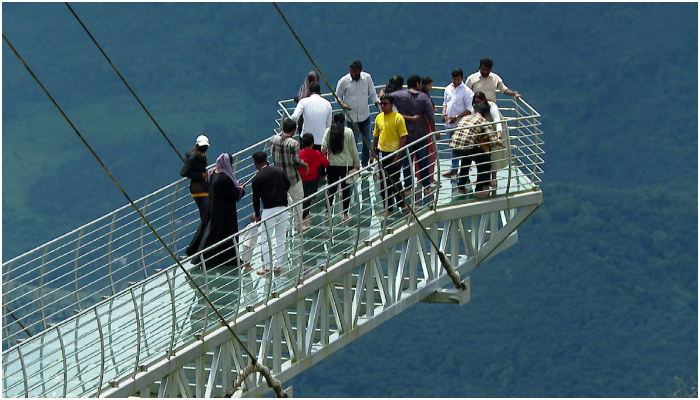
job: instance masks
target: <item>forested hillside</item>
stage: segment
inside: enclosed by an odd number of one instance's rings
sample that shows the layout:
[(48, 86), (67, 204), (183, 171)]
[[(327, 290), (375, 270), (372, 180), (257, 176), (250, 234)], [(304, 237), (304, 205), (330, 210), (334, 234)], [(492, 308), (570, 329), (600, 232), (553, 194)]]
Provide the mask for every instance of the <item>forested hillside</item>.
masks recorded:
[[(664, 394), (675, 388), (673, 377), (697, 378), (697, 293), (698, 5), (693, 3), (483, 3), (283, 3), (279, 5), (332, 86), (346, 72), (349, 60), (360, 59), (379, 85), (393, 75), (431, 75), (439, 87), (449, 83), (452, 68), (475, 72), (480, 58), (492, 57), (495, 71), (541, 113), (545, 144), (544, 204), (519, 230), (520, 243), (472, 272), (472, 301), (463, 308), (419, 303), (290, 382), (297, 397), (639, 397)], [(240, 149), (271, 134), (277, 101), (293, 97), (312, 66), (273, 6), (267, 3), (76, 3), (72, 6), (182, 154), (200, 133), (210, 135), (213, 154)], [(63, 3), (2, 3), (3, 32), (133, 198), (137, 198), (179, 179), (180, 161)], [(2, 256), (3, 262), (127, 203), (5, 43), (3, 45), (2, 160)]]

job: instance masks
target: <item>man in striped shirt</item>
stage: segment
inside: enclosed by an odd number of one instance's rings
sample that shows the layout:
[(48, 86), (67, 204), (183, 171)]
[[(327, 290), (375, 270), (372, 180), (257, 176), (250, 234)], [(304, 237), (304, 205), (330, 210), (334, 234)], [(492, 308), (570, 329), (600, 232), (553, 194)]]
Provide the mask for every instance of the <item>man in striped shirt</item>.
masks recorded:
[(478, 198), (488, 196), (487, 190), (490, 185), (491, 160), (489, 155), (491, 146), (497, 143), (498, 139), (491, 125), (475, 126), (489, 123), (485, 117), (490, 113), (489, 105), (479, 103), (474, 106), (474, 113), (461, 118), (457, 125), (458, 130), (454, 131), (450, 142), (450, 146), (456, 156), (461, 162), (457, 183), (458, 193), (466, 193), (466, 185), (469, 181), (468, 174), (472, 160), (476, 163), (477, 171), (477, 179), (475, 193)]
[[(298, 169), (300, 166), (305, 168), (308, 175), (308, 164), (301, 160), (299, 153), (299, 142), (292, 137), (296, 129), (296, 123), (290, 119), (285, 119), (282, 124), (282, 133), (278, 135), (274, 135), (270, 140), (270, 150), (275, 166), (279, 167), (284, 171), (288, 178), (291, 185), (288, 192), (291, 198), (293, 203), (303, 200), (303, 188), (301, 178)], [(294, 209), (295, 226), (299, 229), (302, 210), (300, 203)]]

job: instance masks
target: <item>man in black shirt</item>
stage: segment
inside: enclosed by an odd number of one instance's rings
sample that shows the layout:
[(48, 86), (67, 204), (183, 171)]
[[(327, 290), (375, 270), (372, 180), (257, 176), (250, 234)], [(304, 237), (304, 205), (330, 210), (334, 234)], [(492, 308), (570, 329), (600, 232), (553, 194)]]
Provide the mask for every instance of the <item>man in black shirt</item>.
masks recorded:
[[(291, 184), (286, 174), (281, 168), (268, 165), (266, 152), (258, 151), (251, 156), (258, 171), (252, 180), (253, 200), (253, 206), (255, 214), (252, 218), (253, 222), (261, 221), (262, 227), (258, 229), (261, 233), (263, 268), (256, 273), (261, 276), (270, 272), (270, 266), (274, 264), (274, 271), (277, 275), (281, 270), (280, 266), (285, 250), (285, 241), (288, 224), (288, 213), (283, 210), (288, 206), (287, 193)], [(270, 260), (270, 246), (272, 237), (275, 238), (273, 247), (275, 256), (271, 265)], [(260, 212), (260, 201), (262, 201), (263, 208)]]

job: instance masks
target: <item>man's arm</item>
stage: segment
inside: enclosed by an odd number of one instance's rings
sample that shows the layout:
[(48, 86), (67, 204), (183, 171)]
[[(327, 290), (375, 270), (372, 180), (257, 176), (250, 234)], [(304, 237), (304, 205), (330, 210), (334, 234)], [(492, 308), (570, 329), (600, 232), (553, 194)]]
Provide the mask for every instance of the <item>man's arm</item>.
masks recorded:
[(503, 93), (507, 95), (509, 95), (514, 96), (514, 97), (516, 100), (522, 98), (522, 94), (521, 96), (517, 91), (514, 91), (510, 89), (506, 89)]
[[(432, 133), (433, 132), (437, 131), (435, 124), (434, 110), (432, 104), (430, 97), (426, 94), (424, 97), (424, 111), (423, 111), (425, 115)], [(439, 140), (439, 135), (437, 137)]]
[[(429, 126), (430, 126), (431, 132), (435, 132), (437, 131), (435, 123), (435, 119), (434, 116), (432, 117), (427, 118)], [(440, 135), (438, 132), (436, 135), (437, 140), (438, 139), (440, 139)]]
[(474, 81), (472, 80), (472, 76), (474, 75), (469, 75), (471, 76), (468, 76), (464, 83), (465, 83), (465, 87), (466, 86), (473, 91), (473, 87)]
[(303, 113), (304, 107), (306, 103), (305, 99), (302, 99), (297, 105), (293, 114), (292, 115), (292, 119), (297, 123), (300, 117)]
[(466, 115), (473, 113), (473, 103), (474, 93), (471, 89), (467, 89), (464, 100), (465, 101), (465, 105), (469, 111), (470, 112)]
[(516, 100), (522, 97), (517, 91), (514, 91), (510, 89), (504, 84), (503, 80), (499, 77), (499, 81), (496, 86), (496, 88), (506, 95), (514, 96), (515, 100)]
[(368, 94), (370, 99), (377, 108), (380, 109), (379, 100), (377, 93), (374, 87), (374, 83), (370, 74), (367, 74), (368, 88)]
[(399, 147), (400, 149), (404, 147), (406, 145), (407, 135), (400, 137)]
[(344, 78), (340, 78), (337, 84), (336, 91), (336, 95), (341, 106), (346, 109), (351, 110), (344, 102), (344, 95), (346, 91), (346, 86), (344, 82)]
[(254, 210), (254, 222), (255, 220), (259, 221), (260, 219), (260, 193), (259, 195), (260, 190), (259, 186), (255, 180), (253, 180), (252, 183), (253, 197), (252, 202)]
[(371, 164), (374, 160), (374, 156), (378, 153), (378, 145), (379, 137), (375, 135), (373, 143), (373, 148), (372, 146), (373, 152), (372, 150), (370, 158), (370, 162)]
[(405, 146), (408, 134), (406, 126), (404, 117), (399, 116), (396, 121), (397, 127), (397, 132), (400, 136), (399, 147), (399, 152), (398, 150), (395, 157), (395, 161), (398, 161), (400, 158), (400, 150)]
[(441, 115), (443, 121), (446, 122), (447, 122), (447, 93), (449, 86), (445, 89), (443, 93), (443, 105)]

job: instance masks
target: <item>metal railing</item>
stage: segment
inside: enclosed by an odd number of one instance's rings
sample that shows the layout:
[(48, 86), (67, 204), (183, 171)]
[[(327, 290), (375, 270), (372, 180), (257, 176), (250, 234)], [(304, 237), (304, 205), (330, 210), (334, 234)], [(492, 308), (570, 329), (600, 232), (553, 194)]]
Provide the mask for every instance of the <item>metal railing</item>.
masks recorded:
[[(3, 352), (3, 395), (10, 397), (27, 396), (96, 396), (108, 382), (129, 376), (195, 340), (195, 335), (204, 335), (220, 326), (213, 313), (193, 291), (192, 285), (131, 208), (126, 206), (3, 264), (4, 346), (11, 347)], [(302, 200), (256, 224), (245, 227), (235, 235), (183, 260), (197, 283), (201, 286), (228, 321), (235, 320), (241, 311), (266, 302), (282, 291), (300, 284), (304, 279), (389, 233), (398, 225), (409, 222), (410, 216), (397, 211), (391, 216), (381, 215), (386, 209), (386, 177), (379, 173), (375, 163), (348, 176), (357, 179), (352, 185), (350, 204), (342, 202), (342, 181), (322, 187), (312, 196), (309, 228), (295, 226), (290, 210), (301, 213)], [(533, 190), (541, 181), (543, 158), (539, 114), (525, 102), (512, 100), (501, 109), (509, 134), (510, 167), (496, 171), (498, 183), (491, 196)], [(139, 207), (174, 252), (186, 247), (199, 222), (198, 212), (188, 194), (186, 179), (182, 179), (136, 201)], [(474, 197), (457, 192), (452, 180), (441, 177), (452, 153), (446, 135), (452, 130), (441, 130), (413, 143), (400, 153), (416, 153), (435, 142), (439, 159), (433, 163), (435, 184), (423, 189), (416, 178), (416, 162), (407, 163), (412, 180), (407, 199), (419, 213), (456, 202), (477, 201)], [(261, 246), (255, 246), (263, 231), (273, 231), (272, 220), (278, 220), (281, 229), (290, 233), (279, 242), (285, 247), (280, 260), (275, 260), (275, 242), (270, 238), (265, 259), (279, 262), (280, 272), (272, 271), (261, 276), (256, 273), (264, 267)], [(268, 138), (235, 154), (233, 172), (241, 182), (247, 181), (255, 172), (250, 156), (254, 151), (267, 150)], [(239, 256), (228, 265), (207, 271), (206, 250), (227, 251), (232, 245)], [(249, 192), (238, 204), (239, 226), (245, 226), (253, 212)], [(280, 102), (279, 117), (289, 116), (291, 101)], [(242, 268), (247, 261), (253, 268), (253, 272)], [(204, 268), (193, 266), (191, 261), (198, 261)], [(472, 166), (471, 183), (476, 178)], [(331, 201), (333, 190), (338, 198)]]

